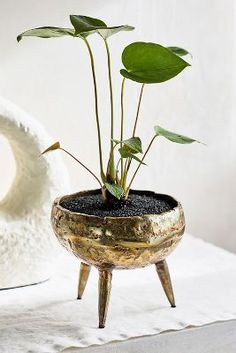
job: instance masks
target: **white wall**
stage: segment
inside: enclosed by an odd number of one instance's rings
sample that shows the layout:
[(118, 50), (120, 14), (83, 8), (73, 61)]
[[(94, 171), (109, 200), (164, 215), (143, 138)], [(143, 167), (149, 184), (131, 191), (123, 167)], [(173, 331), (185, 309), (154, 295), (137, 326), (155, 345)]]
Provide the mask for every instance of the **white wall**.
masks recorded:
[[(118, 34), (110, 40), (114, 65), (114, 78), (116, 106), (116, 118), (119, 118), (119, 91), (121, 79), (119, 74), (121, 49), (127, 44), (136, 40), (156, 41), (168, 45), (176, 45), (186, 47), (193, 55), (192, 67), (176, 78), (164, 84), (146, 86), (142, 108), (139, 134), (146, 144), (151, 135), (155, 124), (189, 135), (205, 142), (207, 146), (195, 144), (188, 146), (175, 145), (163, 140), (156, 143), (152, 152), (147, 159), (148, 167), (144, 167), (136, 180), (135, 187), (172, 194), (181, 200), (186, 211), (187, 229), (191, 233), (231, 250), (236, 250), (235, 233), (236, 224), (235, 187), (236, 165), (236, 128), (234, 95), (235, 91), (235, 61), (234, 0), (214, 0), (203, 1), (195, 0), (123, 0), (117, 1), (49, 0), (45, 1), (29, 0), (0, 0), (0, 95), (12, 100), (28, 111), (44, 124), (54, 140), (60, 140), (63, 145), (84, 161), (94, 170), (98, 170), (95, 123), (93, 108), (92, 85), (87, 53), (83, 43), (73, 38), (64, 38), (47, 40), (26, 38), (18, 45), (16, 41), (16, 35), (28, 28), (44, 25), (69, 26), (68, 15), (73, 13), (100, 17), (110, 24), (130, 24), (137, 27), (135, 32)], [(100, 39), (94, 37), (91, 41), (97, 54), (97, 70), (100, 81), (100, 104), (103, 129), (108, 133), (109, 107), (108, 103), (104, 49)], [(74, 190), (96, 187), (96, 183), (72, 161), (64, 158), (70, 171)], [(6, 143), (0, 139), (1, 149), (0, 157), (1, 169), (1, 179), (0, 194), (5, 192), (12, 174), (13, 163), (9, 158)], [(126, 94), (126, 119), (128, 123), (127, 138), (131, 128), (138, 92), (136, 84), (128, 82)], [(104, 143), (108, 148), (108, 138)]]

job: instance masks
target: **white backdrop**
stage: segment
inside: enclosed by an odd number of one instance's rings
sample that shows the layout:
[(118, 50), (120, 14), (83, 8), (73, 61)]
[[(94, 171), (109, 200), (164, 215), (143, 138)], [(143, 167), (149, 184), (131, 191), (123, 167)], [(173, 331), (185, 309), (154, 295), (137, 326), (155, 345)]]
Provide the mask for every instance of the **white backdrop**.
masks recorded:
[[(60, 140), (63, 145), (84, 161), (94, 170), (98, 171), (95, 122), (93, 110), (92, 84), (87, 52), (82, 41), (72, 38), (48, 39), (26, 38), (19, 45), (16, 41), (16, 35), (28, 28), (45, 25), (69, 26), (69, 14), (81, 14), (102, 18), (109, 24), (129, 24), (137, 27), (134, 32), (122, 33), (110, 39), (112, 53), (114, 74), (116, 117), (119, 118), (119, 92), (121, 79), (119, 74), (121, 50), (126, 44), (138, 40), (159, 42), (165, 45), (176, 45), (186, 47), (193, 55), (192, 66), (173, 80), (160, 85), (150, 85), (145, 87), (140, 123), (138, 131), (145, 143), (150, 139), (156, 124), (193, 137), (205, 142), (207, 146), (195, 144), (188, 146), (177, 145), (163, 140), (156, 143), (151, 153), (147, 159), (148, 167), (143, 167), (135, 183), (135, 188), (150, 189), (171, 194), (181, 200), (186, 211), (187, 229), (191, 233), (224, 247), (232, 251), (236, 251), (236, 208), (235, 204), (236, 190), (235, 186), (236, 166), (236, 109), (234, 101), (235, 87), (235, 17), (234, 0), (121, 0), (117, 1), (105, 0), (48, 0), (44, 1), (30, 0), (0, 0), (0, 94), (18, 104), (42, 122), (55, 140)], [(107, 72), (104, 64), (105, 52), (100, 39), (95, 37), (90, 39), (97, 54), (96, 59), (97, 70), (100, 81), (99, 91), (102, 125), (107, 134), (109, 127), (109, 103), (107, 99)], [(14, 174), (14, 164), (6, 142), (0, 139), (0, 171), (0, 196), (5, 193)], [(72, 161), (64, 158), (70, 172), (74, 190), (98, 187), (88, 174)], [(134, 118), (138, 89), (136, 84), (128, 82), (126, 94), (127, 106), (125, 116), (128, 126), (126, 137), (130, 136), (131, 122)], [(108, 145), (108, 139), (104, 141), (105, 150)]]

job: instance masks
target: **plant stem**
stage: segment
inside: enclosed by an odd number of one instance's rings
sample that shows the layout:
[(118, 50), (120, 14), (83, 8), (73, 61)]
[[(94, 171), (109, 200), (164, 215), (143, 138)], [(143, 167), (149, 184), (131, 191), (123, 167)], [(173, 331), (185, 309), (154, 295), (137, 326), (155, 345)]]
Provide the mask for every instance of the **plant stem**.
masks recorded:
[(111, 60), (109, 47), (106, 39), (104, 39), (107, 55), (108, 72), (109, 80), (110, 100), (110, 154), (108, 168), (108, 174), (110, 174), (111, 178), (114, 179), (115, 177), (114, 157), (113, 139), (114, 137), (114, 116), (113, 97), (112, 79), (111, 66)]
[(116, 170), (118, 170), (120, 162), (121, 162), (121, 158), (120, 157), (116, 165)]
[(136, 115), (134, 126), (132, 136), (133, 137), (135, 136), (135, 132), (136, 132), (137, 125), (139, 114), (141, 104), (143, 93), (144, 88), (145, 84), (142, 84), (139, 96), (138, 105)]
[(150, 149), (152, 145), (152, 144), (157, 136), (156, 134), (151, 140), (144, 154), (142, 160), (141, 158), (141, 162), (139, 162), (139, 164), (135, 171), (127, 188), (126, 193), (126, 199), (128, 196), (128, 194), (135, 177), (146, 156)]
[[(140, 109), (143, 93), (144, 88), (145, 84), (142, 84), (139, 96), (137, 109), (135, 121), (133, 129), (132, 137), (136, 136), (135, 135), (136, 130), (137, 126), (138, 119), (139, 115)], [(132, 164), (132, 160), (130, 157), (127, 165), (127, 168), (125, 170), (125, 174), (127, 175), (130, 168), (131, 162)]]
[(128, 169), (128, 164), (131, 159), (127, 158), (125, 162), (124, 169), (124, 174), (122, 182), (122, 186), (125, 191), (127, 176), (127, 171), (128, 173), (127, 167)]
[(103, 186), (101, 182), (97, 176), (86, 166), (80, 161), (69, 152), (63, 148), (59, 147), (61, 148), (58, 148), (67, 154), (71, 157), (76, 161), (90, 173), (97, 181), (101, 187), (102, 188)]
[(95, 65), (92, 51), (90, 46), (86, 38), (84, 38), (84, 41), (87, 47), (89, 53), (91, 64), (92, 74), (93, 78), (94, 90), (94, 96), (95, 110), (97, 129), (98, 140), (99, 150), (99, 155), (100, 167), (100, 171), (101, 177), (103, 182), (105, 182), (105, 176), (103, 168), (102, 148), (101, 138), (100, 125), (99, 119), (98, 104), (98, 98), (97, 87), (95, 69)]
[(118, 162), (117, 162), (115, 170), (116, 176), (116, 183), (119, 184), (120, 184), (119, 175), (119, 165), (121, 161), (121, 158), (119, 158)]
[[(125, 78), (123, 78), (121, 88), (121, 117), (120, 134), (120, 147), (121, 149), (123, 145), (122, 140), (123, 142), (124, 125), (124, 92)], [(124, 175), (124, 164), (122, 156), (121, 158), (121, 183), (122, 183)]]

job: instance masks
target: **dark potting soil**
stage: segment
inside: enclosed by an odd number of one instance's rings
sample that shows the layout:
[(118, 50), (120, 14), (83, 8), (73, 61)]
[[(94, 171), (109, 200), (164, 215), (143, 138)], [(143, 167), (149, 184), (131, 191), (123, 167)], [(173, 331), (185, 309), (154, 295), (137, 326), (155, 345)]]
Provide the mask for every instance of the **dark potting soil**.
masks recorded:
[(173, 200), (167, 198), (157, 197), (153, 195), (147, 195), (129, 194), (128, 200), (124, 201), (114, 200), (112, 204), (107, 205), (103, 203), (102, 198), (100, 194), (96, 195), (79, 196), (69, 200), (61, 202), (61, 206), (69, 211), (104, 217), (108, 216), (113, 217), (123, 217), (138, 216), (142, 216), (146, 214), (159, 214), (173, 209), (176, 205)]

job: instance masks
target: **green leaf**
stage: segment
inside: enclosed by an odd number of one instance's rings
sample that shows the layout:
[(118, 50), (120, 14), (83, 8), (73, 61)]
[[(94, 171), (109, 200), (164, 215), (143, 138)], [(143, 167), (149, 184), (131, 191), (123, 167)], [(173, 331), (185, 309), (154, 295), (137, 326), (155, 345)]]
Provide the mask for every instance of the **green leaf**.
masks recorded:
[(142, 153), (142, 143), (140, 138), (138, 137), (133, 137), (122, 141), (114, 139), (113, 138), (113, 143), (114, 141), (116, 145), (122, 143), (123, 145), (123, 147), (125, 147), (133, 153)]
[(101, 20), (94, 18), (85, 16), (75, 15), (70, 15), (70, 20), (75, 30), (75, 34), (77, 35), (79, 34), (83, 36), (86, 36), (95, 32), (96, 32), (97, 29), (102, 28), (107, 28), (107, 25)]
[(74, 35), (74, 29), (67, 28), (53, 27), (39, 27), (37, 28), (31, 29), (24, 32), (17, 36), (17, 41), (19, 42), (22, 38), (23, 37), (28, 36), (33, 37), (48, 38), (55, 37), (59, 37), (67, 35), (72, 36)]
[(183, 144), (189, 144), (195, 142), (201, 143), (200, 142), (196, 140), (183, 135), (177, 134), (168, 130), (164, 129), (163, 128), (159, 126), (155, 126), (154, 129), (157, 136), (162, 136), (171, 141), (176, 143)]
[(122, 158), (127, 159), (125, 158), (130, 158), (135, 160), (140, 163), (144, 165), (147, 165), (144, 162), (133, 153), (132, 153), (128, 147), (124, 146), (118, 150), (120, 151), (119, 152)]
[(169, 46), (171, 47), (166, 47), (170, 50), (175, 54), (179, 56), (185, 56), (189, 54), (191, 55), (188, 51), (183, 48), (178, 47), (174, 46)]
[(118, 199), (120, 199), (124, 193), (124, 191), (122, 187), (116, 184), (105, 183), (105, 185), (107, 189), (112, 195)]
[(130, 31), (134, 29), (134, 27), (126, 25), (108, 27), (105, 22), (102, 21), (102, 20), (85, 16), (75, 15), (70, 15), (70, 20), (72, 24), (75, 29), (75, 34), (78, 35), (85, 37), (91, 34), (96, 33), (97, 33), (101, 35), (103, 39), (106, 39), (112, 35), (113, 35), (121, 31)]
[(100, 34), (104, 39), (108, 38), (108, 37), (121, 31), (130, 31), (135, 28), (127, 25), (108, 27), (102, 20), (90, 17), (84, 16), (75, 15), (71, 15), (70, 20), (74, 28), (65, 28), (48, 26), (31, 29), (24, 32), (17, 36), (18, 43), (22, 38), (22, 37), (27, 36), (45, 38), (59, 37), (67, 35), (76, 37), (77, 36), (82, 37), (86, 37), (91, 34), (96, 33)]
[[(143, 164), (146, 164), (142, 162), (140, 158), (138, 158), (135, 154), (139, 153), (143, 153), (142, 148), (142, 143), (140, 138), (138, 137), (133, 137), (122, 141), (122, 147), (120, 149), (119, 147), (119, 152), (122, 158), (130, 158), (134, 159), (139, 162)], [(116, 141), (120, 143), (121, 143), (121, 141), (114, 140)]]
[(123, 141), (122, 140), (123, 145), (128, 147), (133, 153), (142, 153), (142, 143), (140, 138), (138, 137), (133, 137), (128, 139), (127, 139)]
[(119, 150), (118, 150), (122, 158), (127, 158), (131, 157), (132, 153), (132, 151), (128, 148), (130, 147), (125, 146), (121, 146), (123, 147), (119, 148)]
[(42, 155), (51, 151), (55, 150), (60, 149), (60, 144), (61, 143), (57, 142), (53, 144), (41, 153), (41, 155)]
[(134, 30), (134, 27), (127, 25), (122, 25), (120, 26), (108, 27), (105, 29), (98, 29), (97, 32), (105, 39), (106, 39), (111, 36), (119, 32), (124, 31), (129, 31)]
[(121, 75), (127, 78), (137, 82), (144, 83), (158, 83), (166, 81), (174, 77), (180, 73), (183, 69), (191, 65), (185, 61), (170, 50), (160, 45), (155, 43), (136, 42), (127, 46), (124, 50), (122, 54), (122, 61), (125, 68), (120, 71)]

